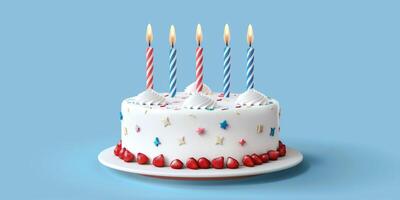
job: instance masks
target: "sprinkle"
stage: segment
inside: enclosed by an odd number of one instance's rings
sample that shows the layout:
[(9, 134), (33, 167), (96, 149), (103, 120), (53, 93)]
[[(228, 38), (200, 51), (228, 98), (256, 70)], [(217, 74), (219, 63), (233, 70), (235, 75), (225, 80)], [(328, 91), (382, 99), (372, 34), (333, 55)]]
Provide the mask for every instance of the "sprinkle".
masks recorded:
[(230, 108), (226, 107), (222, 107), (224, 108), (221, 108), (221, 110), (228, 110)]
[(224, 121), (220, 122), (220, 128), (225, 129), (227, 129), (229, 125), (227, 121), (226, 120), (222, 120)]
[(218, 97), (223, 97), (224, 95), (224, 93), (220, 93), (219, 92)]
[(135, 130), (138, 134), (141, 130), (141, 128), (137, 125), (135, 125)]
[(120, 114), (120, 120), (123, 120), (123, 115), (121, 111)]
[(216, 145), (222, 145), (223, 143), (224, 137), (217, 136), (216, 143)]
[(164, 97), (168, 97), (169, 95), (168, 94), (164, 94)]
[(216, 101), (221, 101), (222, 99), (223, 98), (220, 98), (216, 99)]
[(264, 129), (263, 125), (262, 126), (261, 124), (257, 125), (257, 129), (256, 127), (257, 133), (262, 133)]
[(275, 128), (271, 128), (270, 132), (270, 136), (274, 136), (275, 132)]
[(215, 110), (213, 109), (215, 108), (206, 108), (206, 110), (211, 111)]
[(160, 105), (160, 107), (166, 107), (167, 105), (167, 103), (163, 103), (165, 104)]
[(178, 140), (180, 146), (186, 144), (184, 135), (183, 137), (182, 137), (179, 139)]
[(243, 138), (239, 141), (239, 143), (242, 147), (246, 142)]
[(196, 129), (196, 132), (200, 135), (205, 133), (205, 128), (202, 128), (200, 127)]
[(124, 135), (127, 136), (128, 135), (128, 131), (126, 127), (124, 127), (123, 131), (124, 129)]
[(162, 123), (164, 124), (164, 127), (170, 126), (171, 125), (170, 121), (168, 117), (162, 119)]
[(162, 143), (160, 142), (158, 137), (156, 137), (153, 143), (155, 143), (153, 144), (157, 147)]

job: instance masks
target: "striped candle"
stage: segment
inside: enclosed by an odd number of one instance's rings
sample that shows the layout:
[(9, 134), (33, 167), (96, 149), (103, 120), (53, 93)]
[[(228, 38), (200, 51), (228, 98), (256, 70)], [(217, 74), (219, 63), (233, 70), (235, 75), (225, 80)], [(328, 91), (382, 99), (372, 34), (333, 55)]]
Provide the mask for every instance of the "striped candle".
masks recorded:
[(176, 73), (177, 70), (176, 65), (176, 60), (177, 62), (176, 55), (176, 50), (174, 47), (174, 45), (176, 41), (175, 29), (174, 26), (171, 26), (170, 31), (170, 42), (171, 48), (169, 54), (169, 71), (170, 75), (169, 78), (170, 82), (169, 86), (170, 90), (170, 96), (175, 98), (177, 90), (176, 85), (177, 80)]
[(253, 41), (254, 39), (252, 26), (250, 25), (249, 24), (248, 29), (247, 38), (249, 46), (248, 50), (247, 51), (247, 69), (246, 74), (247, 82), (246, 80), (247, 88), (248, 90), (254, 88), (254, 49), (252, 46)]
[(146, 39), (149, 45), (146, 51), (146, 89), (153, 89), (153, 68), (153, 48), (151, 47), (151, 43), (153, 38), (152, 29), (150, 24), (148, 24), (146, 34)]
[(223, 72), (224, 76), (223, 83), (223, 87), (224, 97), (229, 97), (230, 95), (230, 65), (231, 67), (230, 58), (231, 57), (230, 52), (231, 48), (229, 47), (230, 35), (229, 31), (229, 27), (226, 23), (224, 31), (224, 40), (226, 45), (224, 51), (224, 70)]
[(200, 24), (198, 24), (197, 27), (196, 34), (196, 38), (198, 45), (198, 46), (196, 49), (196, 90), (198, 93), (202, 92), (203, 86), (203, 48), (199, 45), (201, 45), (202, 37), (202, 33)]

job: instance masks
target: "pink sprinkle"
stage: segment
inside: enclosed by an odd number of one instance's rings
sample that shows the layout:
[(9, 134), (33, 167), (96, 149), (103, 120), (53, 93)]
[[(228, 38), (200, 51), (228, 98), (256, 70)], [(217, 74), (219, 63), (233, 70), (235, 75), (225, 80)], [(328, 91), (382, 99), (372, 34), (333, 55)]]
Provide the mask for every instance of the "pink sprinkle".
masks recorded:
[(205, 132), (205, 128), (199, 128), (201, 127), (197, 128), (196, 132), (199, 134), (204, 134)]
[(247, 142), (243, 139), (241, 139), (239, 142), (240, 145), (242, 146)]
[(236, 108), (241, 108), (241, 105), (236, 105)]
[(222, 99), (223, 98), (218, 98), (217, 101), (221, 101)]
[(219, 93), (218, 97), (223, 97), (224, 95), (224, 93)]
[(137, 124), (135, 128), (137, 133), (139, 133), (141, 129), (140, 128)]

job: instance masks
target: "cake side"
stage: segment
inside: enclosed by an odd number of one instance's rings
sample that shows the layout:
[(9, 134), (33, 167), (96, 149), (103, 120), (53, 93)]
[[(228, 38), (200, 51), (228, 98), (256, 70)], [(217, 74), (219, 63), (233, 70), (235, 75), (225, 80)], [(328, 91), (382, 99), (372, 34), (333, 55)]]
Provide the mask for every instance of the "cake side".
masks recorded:
[(239, 106), (235, 103), (238, 95), (233, 93), (230, 98), (222, 98), (220, 94), (214, 93), (208, 96), (217, 102), (215, 108), (211, 109), (193, 109), (183, 108), (182, 105), (189, 95), (185, 93), (178, 93), (177, 97), (171, 98), (164, 94), (160, 94), (165, 97), (165, 104), (159, 105), (146, 105), (138, 104), (133, 97), (126, 99), (122, 102), (121, 109), (121, 136), (122, 146), (134, 154), (141, 153), (146, 155), (151, 159), (163, 153), (166, 164), (175, 159), (185, 161), (191, 157), (197, 158), (204, 157), (210, 160), (222, 156), (226, 158), (231, 157), (235, 158), (241, 165), (243, 156), (254, 154), (261, 154), (271, 150), (276, 150), (279, 145), (279, 102), (269, 97), (267, 105), (255, 106)]

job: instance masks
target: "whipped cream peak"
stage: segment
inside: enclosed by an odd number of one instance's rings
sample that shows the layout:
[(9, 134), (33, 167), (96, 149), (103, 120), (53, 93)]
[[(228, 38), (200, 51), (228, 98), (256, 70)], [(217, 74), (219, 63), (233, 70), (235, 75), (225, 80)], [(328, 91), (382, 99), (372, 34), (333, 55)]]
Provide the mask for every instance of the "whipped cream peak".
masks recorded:
[(213, 99), (203, 94), (195, 93), (191, 95), (184, 101), (183, 106), (184, 108), (195, 109), (213, 109), (216, 107), (216, 103)]
[(265, 105), (268, 104), (269, 100), (268, 99), (265, 95), (258, 91), (254, 89), (250, 89), (239, 95), (235, 103), (244, 106)]
[(135, 97), (134, 98), (134, 102), (139, 104), (146, 105), (161, 105), (166, 103), (166, 102), (165, 98), (152, 89), (146, 89), (146, 90), (142, 92)]
[[(193, 82), (193, 83), (186, 87), (184, 91), (185, 93), (189, 94), (193, 94), (197, 93), (196, 86), (196, 82)], [(199, 93), (207, 95), (211, 95), (212, 93), (211, 89), (205, 84), (203, 82), (203, 87), (201, 92)]]

